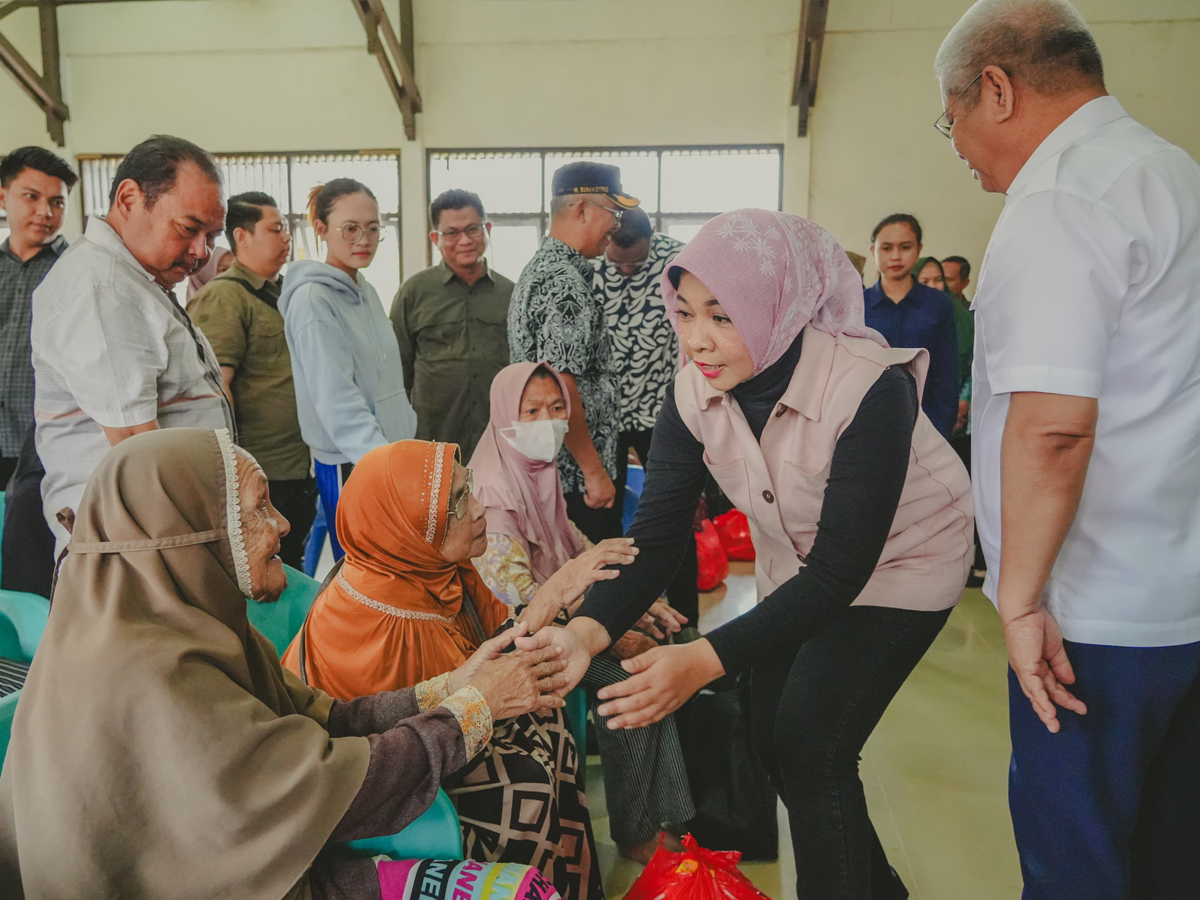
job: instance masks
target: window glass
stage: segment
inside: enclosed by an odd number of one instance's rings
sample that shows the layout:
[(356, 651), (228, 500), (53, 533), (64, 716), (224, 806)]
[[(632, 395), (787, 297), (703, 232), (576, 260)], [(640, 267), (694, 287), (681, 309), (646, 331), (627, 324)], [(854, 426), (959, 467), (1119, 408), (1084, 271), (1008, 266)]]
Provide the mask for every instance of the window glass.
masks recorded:
[(664, 212), (690, 212), (719, 213), (742, 207), (778, 209), (780, 188), (780, 152), (776, 150), (746, 152), (702, 151), (665, 151), (662, 160), (662, 205)]
[(430, 202), (446, 190), (463, 189), (479, 194), (488, 214), (503, 213), (536, 213), (541, 211), (541, 155), (447, 154), (433, 154), (429, 160)]

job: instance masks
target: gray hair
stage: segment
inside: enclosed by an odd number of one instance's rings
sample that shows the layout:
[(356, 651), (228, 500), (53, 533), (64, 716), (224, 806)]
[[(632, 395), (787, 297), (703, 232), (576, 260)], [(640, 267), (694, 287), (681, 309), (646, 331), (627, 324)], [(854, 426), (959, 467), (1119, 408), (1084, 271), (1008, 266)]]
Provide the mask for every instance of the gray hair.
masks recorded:
[[(934, 70), (944, 96), (953, 97), (965, 91), (987, 65), (999, 66), (1012, 79), (1044, 96), (1055, 96), (1085, 88), (1104, 87), (1103, 67), (1100, 52), (1085, 19), (1068, 0), (978, 0), (966, 12), (945, 38), (936, 56)], [(979, 96), (963, 97), (967, 109), (973, 107)]]

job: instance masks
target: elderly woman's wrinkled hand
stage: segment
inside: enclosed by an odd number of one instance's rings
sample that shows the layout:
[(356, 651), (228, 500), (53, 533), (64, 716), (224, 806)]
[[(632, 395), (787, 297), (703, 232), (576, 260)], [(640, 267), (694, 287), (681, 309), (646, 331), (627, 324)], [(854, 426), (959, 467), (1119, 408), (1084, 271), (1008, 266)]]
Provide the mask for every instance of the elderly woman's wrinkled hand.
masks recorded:
[(658, 646), (656, 641), (640, 631), (632, 630), (627, 632), (609, 648), (609, 654), (619, 660), (631, 659)]
[(665, 639), (667, 635), (680, 632), (683, 626), (687, 624), (688, 618), (668, 605), (666, 601), (658, 599), (634, 626), (639, 629), (648, 633), (659, 640)]
[(604, 540), (579, 555), (565, 564), (547, 582), (547, 586), (553, 585), (560, 594), (560, 608), (566, 608), (582, 595), (585, 590), (597, 581), (613, 579), (619, 576), (619, 570), (605, 567), (631, 564), (639, 552), (632, 538), (621, 537)]
[(516, 650), (484, 663), (469, 682), (482, 693), (491, 711), (493, 720), (498, 721), (531, 712), (560, 708), (565, 703), (558, 693), (568, 685), (568, 678), (564, 673), (567, 667), (567, 660), (560, 659), (561, 651), (559, 647), (551, 645), (540, 649), (529, 651)]
[(505, 650), (515, 639), (528, 634), (528, 625), (519, 621), (515, 626), (486, 641), (461, 665), (450, 673), (452, 690), (457, 691), (470, 682), (483, 665), (502, 656)]

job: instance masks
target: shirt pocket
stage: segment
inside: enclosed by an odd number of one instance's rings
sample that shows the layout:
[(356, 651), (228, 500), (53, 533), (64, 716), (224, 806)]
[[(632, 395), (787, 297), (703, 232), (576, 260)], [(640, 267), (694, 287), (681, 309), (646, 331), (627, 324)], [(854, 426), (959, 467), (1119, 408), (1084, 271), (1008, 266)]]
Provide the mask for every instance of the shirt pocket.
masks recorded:
[(509, 345), (507, 329), (507, 304), (489, 303), (474, 311), (470, 321), (471, 333), (471, 356), (482, 362), (491, 363), (501, 368), (509, 364)]
[(819, 462), (807, 461), (802, 464), (785, 460), (782, 468), (780, 489), (783, 496), (780, 501), (780, 512), (784, 526), (801, 557), (807, 556), (815, 540), (831, 466), (828, 460), (822, 466)]
[(751, 514), (747, 468), (743, 459), (737, 458), (727, 462), (716, 461), (705, 449), (703, 458), (707, 468), (724, 493), (735, 506), (747, 514)]

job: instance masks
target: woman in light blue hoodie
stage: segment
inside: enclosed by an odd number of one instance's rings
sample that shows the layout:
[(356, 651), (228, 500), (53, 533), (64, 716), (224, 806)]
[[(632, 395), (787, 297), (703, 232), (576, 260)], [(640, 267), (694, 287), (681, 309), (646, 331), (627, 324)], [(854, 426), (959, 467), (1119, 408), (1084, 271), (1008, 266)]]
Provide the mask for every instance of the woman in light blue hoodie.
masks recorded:
[(329, 528), (335, 560), (343, 555), (335, 530), (337, 500), (341, 485), (357, 461), (371, 449), (415, 436), (417, 418), (405, 391), (401, 360), (394, 333), (377, 294), (360, 270), (371, 265), (382, 233), (378, 205), (370, 189), (354, 179), (339, 178), (312, 190), (308, 213), (317, 236), (327, 246), (326, 262), (298, 261), (290, 265), (279, 302), (291, 359), (302, 435), (314, 454), (317, 483)]

